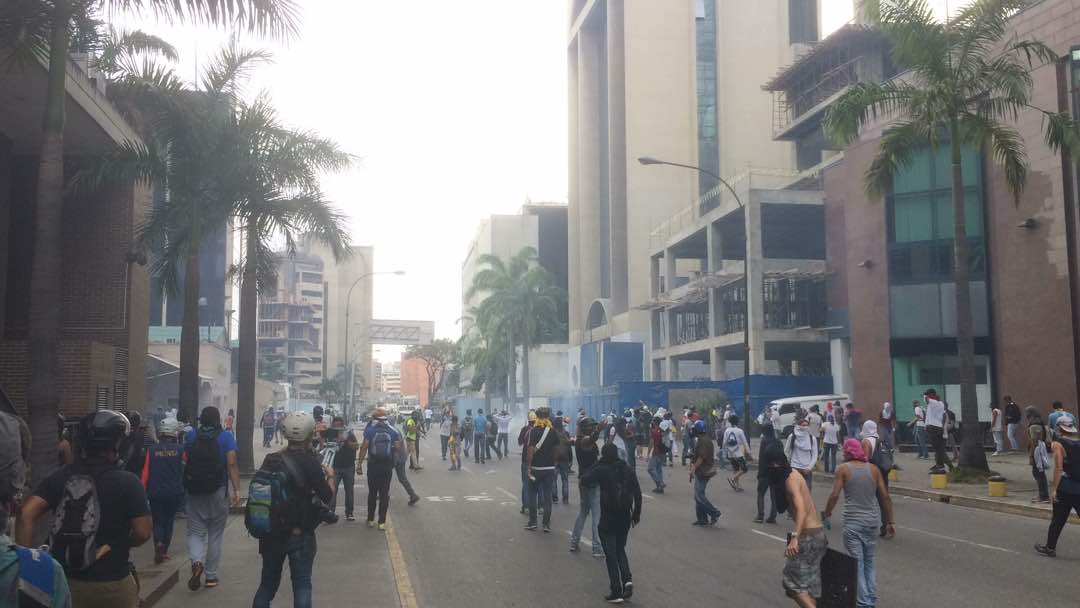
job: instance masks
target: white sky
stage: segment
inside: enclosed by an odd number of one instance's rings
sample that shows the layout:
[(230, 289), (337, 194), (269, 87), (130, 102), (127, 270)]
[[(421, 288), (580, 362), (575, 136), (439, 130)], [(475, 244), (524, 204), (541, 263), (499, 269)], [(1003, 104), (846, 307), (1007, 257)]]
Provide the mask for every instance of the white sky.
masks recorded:
[[(383, 0), (298, 0), (303, 7), (301, 35), (287, 45), (247, 38), (244, 46), (274, 50), (276, 62), (257, 70), (249, 92), (268, 91), (287, 125), (313, 130), (337, 140), (346, 150), (362, 158), (360, 166), (343, 174), (326, 177), (324, 190), (350, 218), (354, 243), (375, 246), (376, 271), (405, 270), (407, 276), (376, 276), (375, 317), (435, 320), (437, 336), (457, 338), (462, 259), (481, 219), (493, 213), (515, 213), (525, 200), (566, 202), (567, 143), (566, 40), (568, 2), (564, 0), (414, 0), (396, 3)], [(151, 21), (126, 18), (123, 25), (160, 33), (180, 49), (182, 75), (193, 79), (199, 65), (227, 39), (227, 32), (202, 28), (161, 26)], [(851, 0), (822, 0), (823, 29), (827, 34), (853, 17)], [(376, 359), (395, 360), (400, 349), (379, 346)]]

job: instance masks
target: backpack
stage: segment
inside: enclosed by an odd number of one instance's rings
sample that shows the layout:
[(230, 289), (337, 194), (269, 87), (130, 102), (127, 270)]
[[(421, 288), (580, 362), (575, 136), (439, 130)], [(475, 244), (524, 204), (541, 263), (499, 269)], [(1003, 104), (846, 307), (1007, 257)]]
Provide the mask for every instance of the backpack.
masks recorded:
[(56, 564), (48, 554), (42, 551), (15, 545), (11, 545), (11, 549), (16, 552), (19, 565), (18, 576), (14, 578), (12, 582), (15, 587), (6, 597), (17, 597), (16, 605), (22, 608), (51, 608), (56, 598), (55, 578)]
[(370, 444), (369, 455), (370, 461), (374, 464), (381, 464), (392, 463), (394, 459), (393, 450), (393, 437), (387, 424), (377, 424)]
[(892, 448), (884, 438), (878, 437), (873, 453), (870, 457), (870, 462), (879, 468), (881, 472), (886, 474), (895, 467)]
[(262, 466), (254, 475), (249, 485), (248, 500), (246, 505), (244, 523), (250, 535), (259, 540), (284, 536), (301, 525), (304, 511), (302, 476), (290, 458), (282, 453), (267, 455)]
[(224, 485), (226, 468), (218, 443), (219, 430), (206, 431), (200, 429), (197, 434), (195, 442), (188, 450), (188, 460), (184, 472), (184, 485), (190, 495), (211, 495)]
[(633, 473), (626, 464), (616, 465), (611, 493), (602, 493), (603, 503), (603, 510), (620, 515), (630, 516), (634, 506), (634, 499), (630, 477)]
[(61, 499), (54, 511), (54, 517), (48, 540), (49, 551), (65, 568), (69, 573), (86, 571), (96, 563), (100, 547), (97, 541), (97, 537), (101, 522), (101, 506), (95, 477), (86, 472), (73, 472), (65, 482)]

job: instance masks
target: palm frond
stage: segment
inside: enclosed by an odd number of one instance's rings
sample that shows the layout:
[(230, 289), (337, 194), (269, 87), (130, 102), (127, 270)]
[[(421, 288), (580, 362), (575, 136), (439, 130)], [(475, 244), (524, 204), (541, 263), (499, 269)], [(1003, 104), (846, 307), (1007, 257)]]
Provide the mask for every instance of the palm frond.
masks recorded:
[(921, 121), (909, 120), (895, 123), (885, 130), (880, 140), (878, 151), (865, 175), (865, 189), (867, 196), (873, 199), (879, 199), (891, 189), (893, 179), (897, 172), (909, 166), (916, 153), (931, 142), (931, 130)]
[(272, 61), (272, 55), (269, 51), (246, 49), (241, 48), (235, 38), (232, 42), (221, 49), (218, 54), (214, 57), (202, 76), (202, 87), (205, 92), (214, 96), (225, 96), (234, 100), (239, 94), (242, 84), (257, 65)]
[(856, 140), (861, 130), (865, 125), (886, 117), (898, 115), (908, 109), (917, 94), (915, 87), (907, 83), (892, 80), (883, 82), (866, 81), (853, 85), (830, 106), (823, 123), (826, 135), (836, 143), (847, 144)]
[(149, 12), (169, 22), (184, 21), (214, 25), (234, 25), (254, 33), (288, 39), (296, 35), (299, 28), (299, 5), (293, 0), (101, 0), (103, 4), (112, 8), (138, 12)]
[(961, 141), (977, 148), (987, 147), (992, 152), (995, 162), (1002, 168), (1007, 185), (1017, 205), (1026, 184), (1028, 158), (1023, 139), (1017, 130), (977, 114), (966, 113), (960, 116), (959, 124)]

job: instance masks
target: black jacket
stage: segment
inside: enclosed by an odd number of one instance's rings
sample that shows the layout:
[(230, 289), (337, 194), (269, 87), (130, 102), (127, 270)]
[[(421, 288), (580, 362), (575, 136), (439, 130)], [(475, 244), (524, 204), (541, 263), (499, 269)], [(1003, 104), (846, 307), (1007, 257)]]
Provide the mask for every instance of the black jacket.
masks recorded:
[[(601, 493), (601, 516), (600, 527), (608, 528), (615, 527), (629, 527), (632, 522), (636, 523), (640, 520), (642, 504), (642, 496), (639, 483), (635, 471), (620, 460), (609, 462), (601, 460), (597, 465), (584, 472), (580, 479), (581, 484), (590, 487), (599, 486)], [(633, 508), (621, 513), (612, 506), (618, 502), (614, 497), (617, 482), (621, 479), (633, 498)]]
[(1014, 403), (1008, 403), (1005, 408), (1004, 415), (1006, 423), (1013, 424), (1018, 424), (1021, 420), (1021, 411), (1018, 405)]

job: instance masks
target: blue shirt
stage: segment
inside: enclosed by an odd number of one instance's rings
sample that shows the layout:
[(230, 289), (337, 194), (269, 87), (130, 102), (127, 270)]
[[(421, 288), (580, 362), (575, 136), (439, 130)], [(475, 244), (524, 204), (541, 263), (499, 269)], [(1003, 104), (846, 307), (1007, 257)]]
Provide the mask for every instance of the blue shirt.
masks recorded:
[(482, 435), (486, 434), (487, 428), (487, 422), (486, 417), (482, 415), (478, 415), (474, 420), (474, 434), (478, 435)]
[(1069, 412), (1062, 410), (1057, 410), (1050, 413), (1048, 420), (1048, 424), (1051, 434), (1055, 436), (1057, 435), (1057, 420), (1062, 416), (1067, 416), (1075, 422), (1075, 418)]

